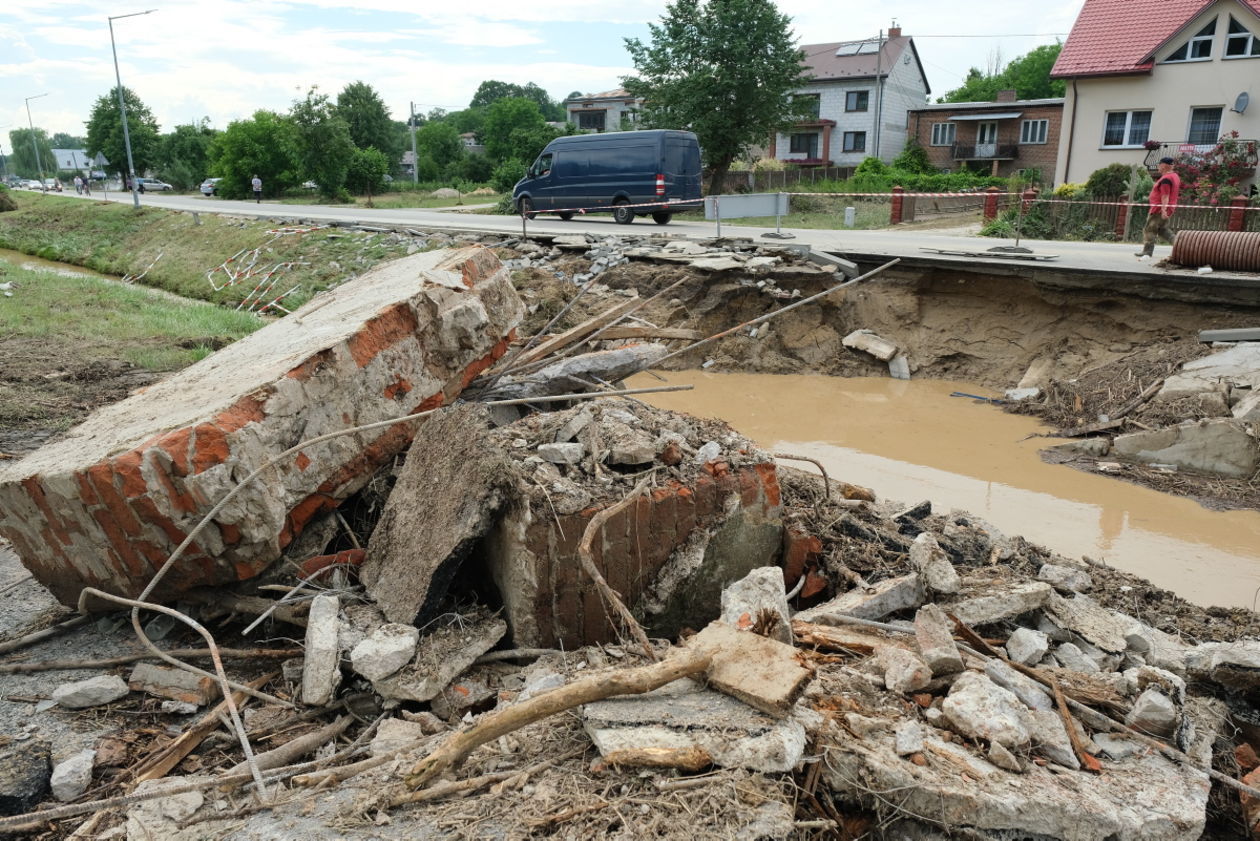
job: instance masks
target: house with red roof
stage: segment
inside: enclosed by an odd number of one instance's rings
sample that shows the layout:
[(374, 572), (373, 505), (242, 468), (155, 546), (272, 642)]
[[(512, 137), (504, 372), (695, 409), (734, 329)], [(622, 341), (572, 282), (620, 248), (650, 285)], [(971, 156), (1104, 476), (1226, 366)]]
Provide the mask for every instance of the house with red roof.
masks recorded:
[(1050, 75), (1067, 81), (1061, 140), (1055, 170), (1055, 183), (1084, 182), (1093, 171), (1115, 162), (1153, 166), (1161, 156), (1191, 158), (1213, 148), (1220, 135), (1235, 131), (1255, 149), (1254, 138), (1260, 138), (1260, 104), (1248, 107), (1260, 84), (1260, 0), (1086, 0)]
[(889, 162), (901, 152), (906, 142), (907, 111), (925, 105), (930, 89), (912, 37), (902, 35), (901, 27), (894, 26), (877, 38), (801, 46), (809, 82), (793, 94), (795, 100), (804, 102), (809, 117), (771, 138), (767, 156), (800, 165), (835, 166), (855, 166), (868, 156)]

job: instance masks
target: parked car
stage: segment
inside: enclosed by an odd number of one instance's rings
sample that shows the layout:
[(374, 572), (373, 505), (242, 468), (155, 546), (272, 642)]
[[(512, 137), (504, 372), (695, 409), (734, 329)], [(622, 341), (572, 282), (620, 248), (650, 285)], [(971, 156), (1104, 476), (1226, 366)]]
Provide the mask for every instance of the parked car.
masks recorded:
[(156, 179), (148, 178), (136, 178), (137, 190), (142, 193), (148, 191), (170, 191), (174, 188), (169, 184)]
[(208, 196), (216, 195), (216, 190), (217, 184), (223, 179), (219, 178), (208, 178), (204, 180), (200, 186), (200, 190), (203, 195)]
[(567, 136), (554, 139), (543, 150), (513, 191), (513, 207), (528, 218), (539, 212), (555, 212), (563, 221), (572, 218), (576, 212), (611, 212), (617, 224), (630, 224), (637, 214), (649, 215), (658, 224), (668, 224), (674, 213), (701, 207), (701, 157), (697, 137), (692, 132), (668, 130), (646, 130)]

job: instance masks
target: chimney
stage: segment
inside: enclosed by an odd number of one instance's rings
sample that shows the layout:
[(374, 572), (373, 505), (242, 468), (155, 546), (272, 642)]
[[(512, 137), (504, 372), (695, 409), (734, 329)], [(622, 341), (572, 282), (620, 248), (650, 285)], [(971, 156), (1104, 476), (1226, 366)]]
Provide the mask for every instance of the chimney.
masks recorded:
[(900, 37), (902, 33), (901, 26), (893, 26), (889, 28), (887, 37), (890, 39)]
[(1006, 89), (997, 91), (994, 101), (1000, 103), (1017, 101), (1017, 91), (1014, 89)]

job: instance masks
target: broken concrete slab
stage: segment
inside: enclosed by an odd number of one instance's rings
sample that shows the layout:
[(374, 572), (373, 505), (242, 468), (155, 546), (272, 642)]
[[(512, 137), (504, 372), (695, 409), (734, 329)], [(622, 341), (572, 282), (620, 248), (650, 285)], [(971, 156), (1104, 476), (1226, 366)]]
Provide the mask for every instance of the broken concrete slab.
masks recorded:
[(762, 622), (767, 615), (773, 617), (773, 625), (767, 636), (790, 646), (793, 642), (791, 627), (791, 612), (787, 601), (783, 571), (779, 566), (755, 568), (743, 578), (725, 588), (721, 595), (722, 608), (721, 621), (735, 628), (746, 629)]
[[(199, 789), (136, 802), (128, 807), (126, 824), (127, 841), (147, 841), (151, 839), (175, 839), (180, 837), (182, 825), (195, 815), (206, 803), (205, 794)], [(149, 794), (183, 786), (187, 783), (205, 781), (207, 777), (172, 777), (141, 782), (134, 790), (134, 794)], [(196, 830), (203, 835), (210, 830), (210, 825), (200, 824)]]
[[(974, 596), (952, 604), (943, 604), (942, 608), (966, 624), (973, 626), (982, 625), (1013, 618), (1043, 607), (1053, 593), (1051, 585), (1039, 582), (1030, 582), (1011, 586), (986, 595)], [(990, 590), (994, 588), (986, 586)]]
[(1104, 651), (1111, 653), (1122, 653), (1128, 648), (1128, 635), (1136, 622), (1132, 618), (1104, 608), (1092, 598), (1083, 594), (1078, 594), (1069, 599), (1055, 593), (1050, 596), (1045, 605), (1045, 613), (1058, 625), (1073, 632)]
[(1070, 642), (1066, 642), (1057, 646), (1054, 650), (1054, 657), (1063, 667), (1073, 671), (1089, 674), (1097, 674), (1100, 670), (1098, 663), (1093, 659), (1085, 655), (1081, 648)]
[(566, 358), (552, 363), (531, 374), (519, 376), (505, 376), (492, 389), (478, 393), (479, 399), (488, 400), (519, 399), (569, 393), (579, 390), (595, 390), (599, 382), (617, 382), (651, 366), (670, 352), (665, 345), (657, 343), (636, 343)]
[[(122, 401), (100, 409), (60, 440), (17, 460), (0, 463), (0, 534), (11, 542), (28, 569), (65, 604), (74, 606), (84, 585), (134, 597), (149, 581), (154, 571), (239, 480), (296, 442), (442, 405), (503, 354), (524, 311), (507, 273), (489, 248), (468, 248), (420, 253), (378, 267), (320, 296), (300, 309)], [(155, 593), (159, 600), (193, 587), (251, 578), (274, 561), (311, 520), (361, 488), (379, 468), (410, 443), (414, 425), (400, 424), (325, 441), (270, 468), (266, 481), (246, 485), (199, 536)]]
[(334, 593), (322, 593), (312, 600), (309, 612), (304, 644), (305, 649), (301, 695), (303, 703), (312, 706), (324, 706), (331, 702), (337, 688), (341, 684), (339, 634), (339, 596)]
[(1111, 449), (1111, 439), (1103, 437), (1094, 437), (1075, 440), (1053, 445), (1044, 449), (1048, 452), (1062, 453), (1071, 456), (1082, 456), (1090, 458), (1101, 458), (1107, 456)]
[(373, 689), (389, 701), (429, 701), (472, 665), (476, 659), (494, 647), (507, 633), (507, 622), (496, 616), (479, 614), (462, 618), (420, 638), (414, 661), (387, 678), (373, 682)]
[(1231, 411), (1235, 419), (1253, 424), (1260, 421), (1260, 387), (1248, 392), (1231, 406)]
[(68, 709), (82, 709), (107, 704), (126, 696), (129, 691), (127, 684), (117, 675), (101, 675), (96, 677), (59, 686), (52, 692), (52, 700), (62, 707)]
[(1038, 571), (1037, 578), (1050, 584), (1058, 591), (1076, 593), (1086, 592), (1093, 588), (1093, 580), (1085, 570), (1077, 568), (1049, 563), (1044, 563)]
[(1115, 437), (1112, 447), (1112, 456), (1149, 464), (1170, 464), (1178, 468), (1234, 478), (1249, 478), (1260, 468), (1260, 442), (1244, 422), (1231, 418), (1208, 418), (1188, 421), (1162, 429), (1132, 433)]
[(985, 661), (985, 674), (997, 685), (1012, 692), (1026, 706), (1032, 710), (1053, 710), (1054, 704), (1048, 692), (1035, 681), (1000, 660), (990, 658)]
[(369, 755), (379, 756), (407, 748), (419, 749), (423, 743), (433, 735), (432, 730), (419, 723), (407, 721), (399, 718), (385, 718), (380, 723), (369, 745)]
[(943, 594), (953, 594), (960, 591), (960, 579), (948, 556), (941, 548), (934, 535), (926, 531), (919, 534), (911, 544), (909, 558), (911, 565), (919, 571), (928, 590)]
[(642, 695), (620, 697), (585, 705), (582, 709), (583, 721), (587, 732), (603, 757), (612, 758), (619, 751), (658, 748), (677, 750), (698, 749), (708, 753), (715, 765), (723, 767), (742, 767), (764, 772), (786, 772), (795, 767), (804, 753), (806, 733), (802, 724), (792, 718), (776, 719), (724, 694), (706, 689), (696, 682), (683, 679)]
[(1057, 710), (1031, 709), (1029, 713), (1031, 738), (1036, 748), (1050, 760), (1058, 765), (1074, 770), (1080, 769), (1080, 761), (1076, 755), (1060, 714)]
[(952, 626), (938, 605), (929, 603), (918, 610), (914, 621), (916, 638), (919, 648), (933, 675), (937, 677), (962, 671), (964, 664), (952, 634)]
[(1205, 392), (1217, 390), (1222, 384), (1260, 389), (1260, 343), (1241, 343), (1222, 351), (1183, 364), (1178, 372), (1168, 377), (1155, 399), (1159, 401), (1171, 401)]
[(893, 613), (916, 608), (924, 602), (925, 594), (920, 577), (916, 574), (881, 580), (868, 588), (855, 588), (826, 603), (798, 612), (794, 618), (801, 621), (825, 624), (841, 624), (833, 616), (850, 616), (863, 619), (879, 620)]
[(491, 440), (488, 418), (480, 407), (462, 406), (447, 409), (429, 418), (418, 431), (399, 478), (370, 539), (361, 574), (369, 594), (390, 621), (406, 625), (423, 624), (433, 619), (458, 569), (477, 542), (492, 528), (499, 510), (505, 503), (515, 475), (505, 452)]
[(197, 675), (183, 669), (161, 666), (151, 663), (139, 663), (134, 668), (128, 679), (128, 685), (132, 690), (141, 691), (160, 697), (201, 706), (206, 704), (217, 695), (219, 690), (216, 682), (211, 678)]
[(1260, 687), (1260, 641), (1250, 640), (1242, 640), (1228, 643), (1204, 643), (1186, 650), (1185, 655), (1186, 675), (1202, 680), (1208, 680), (1231, 689), (1253, 690)]
[(786, 717), (812, 676), (812, 671), (800, 664), (795, 647), (721, 622), (714, 622), (686, 642), (687, 648), (709, 652), (712, 658), (706, 677), (709, 685), (746, 703), (759, 711), (778, 718)]
[(911, 379), (911, 370), (909, 360), (903, 353), (899, 353), (888, 361), (888, 366), (889, 374), (892, 378), (902, 380), (907, 380)]
[(1013, 693), (997, 685), (986, 676), (976, 672), (964, 672), (954, 683), (940, 707), (950, 725), (963, 735), (999, 742), (1011, 749), (1019, 748), (1030, 743), (1032, 723), (1027, 709)]
[(898, 346), (894, 343), (884, 339), (870, 330), (860, 329), (850, 333), (843, 338), (842, 343), (845, 347), (867, 353), (881, 361), (888, 362), (900, 352)]
[(892, 646), (879, 646), (875, 652), (877, 659), (884, 670), (885, 685), (888, 690), (901, 694), (917, 691), (928, 686), (933, 676), (933, 671), (921, 657), (903, 648)]
[(395, 673), (414, 658), (420, 631), (413, 626), (387, 622), (351, 650), (350, 659), (354, 671), (371, 681), (381, 680)]

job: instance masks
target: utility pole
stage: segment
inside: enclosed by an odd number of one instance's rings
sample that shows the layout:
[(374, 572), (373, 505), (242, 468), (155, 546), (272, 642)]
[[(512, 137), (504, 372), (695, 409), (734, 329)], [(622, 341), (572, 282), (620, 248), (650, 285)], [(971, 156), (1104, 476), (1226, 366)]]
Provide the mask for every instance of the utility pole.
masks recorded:
[(129, 135), (129, 130), (122, 87), (120, 77), (112, 21), (118, 19), (149, 14), (157, 10), (148, 10), (143, 12), (108, 17), (112, 51), (116, 74), (117, 91), (122, 121), (130, 184), (133, 198), (133, 205), (137, 210), (140, 206), (137, 188), (135, 171)]
[(46, 192), (46, 187), (44, 183), (44, 172), (42, 168), (42, 158), (39, 152), (39, 148), (33, 126), (29, 104), (30, 100), (43, 97), (49, 95), (46, 93), (25, 98), (26, 108), (28, 115), (28, 126), (30, 130), (32, 143), (34, 150), (39, 174), (40, 188), (42, 192)]
[(415, 118), (415, 109), (414, 102), (410, 102), (410, 118), (409, 122), (410, 126), (411, 148), (413, 156), (413, 185), (418, 185), (418, 162), (416, 141)]

